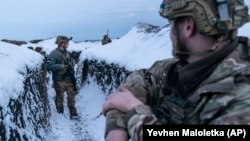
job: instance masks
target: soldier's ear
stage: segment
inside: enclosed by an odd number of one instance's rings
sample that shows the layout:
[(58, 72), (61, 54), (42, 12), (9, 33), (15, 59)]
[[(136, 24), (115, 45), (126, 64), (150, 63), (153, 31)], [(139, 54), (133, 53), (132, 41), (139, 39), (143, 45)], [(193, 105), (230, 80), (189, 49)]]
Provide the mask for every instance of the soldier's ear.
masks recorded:
[(184, 34), (188, 37), (190, 37), (195, 34), (195, 22), (193, 18), (189, 16), (185, 19), (183, 26), (184, 28), (183, 27)]

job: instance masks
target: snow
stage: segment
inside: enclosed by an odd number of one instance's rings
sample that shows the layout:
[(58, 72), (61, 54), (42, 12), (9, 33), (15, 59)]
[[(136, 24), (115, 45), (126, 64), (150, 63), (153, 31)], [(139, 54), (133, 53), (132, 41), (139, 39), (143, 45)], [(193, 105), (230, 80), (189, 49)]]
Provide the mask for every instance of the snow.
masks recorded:
[[(103, 138), (105, 126), (104, 122), (105, 120), (104, 116), (100, 116), (102, 109), (101, 105), (104, 101), (106, 95), (101, 91), (95, 83), (91, 81), (88, 85), (82, 86), (84, 87), (80, 90), (78, 95), (76, 95), (76, 106), (80, 117), (85, 117), (79, 121), (73, 121), (69, 119), (69, 113), (68, 109), (66, 105), (66, 102), (64, 103), (65, 111), (63, 115), (56, 112), (55, 105), (53, 100), (55, 95), (54, 89), (50, 88), (48, 91), (50, 98), (51, 107), (53, 110), (51, 119), (53, 136), (52, 136), (47, 140), (56, 141), (79, 141), (85, 134), (85, 140), (87, 135), (88, 136), (93, 138), (93, 136), (96, 141), (100, 141), (104, 139)], [(66, 96), (65, 99), (66, 101)], [(77, 130), (76, 132), (74, 131)]]
[[(130, 70), (134, 70), (142, 68), (148, 68), (157, 60), (171, 57), (172, 46), (169, 37), (169, 31), (166, 27), (156, 33), (148, 33), (142, 32), (137, 28), (132, 28), (131, 31), (119, 39), (113, 39), (112, 43), (102, 46), (100, 42), (85, 42), (75, 43), (71, 41), (68, 50), (77, 50), (82, 51), (80, 58), (80, 62), (86, 58), (90, 59), (105, 60), (110, 63), (113, 62), (125, 67)], [(82, 117), (80, 121), (73, 121), (69, 119), (68, 109), (65, 101), (65, 110), (64, 114), (58, 114), (55, 109), (54, 100), (55, 92), (52, 85), (51, 79), (47, 85), (48, 89), (49, 101), (51, 109), (51, 120), (52, 132), (46, 137), (48, 141), (79, 141), (82, 136), (85, 135), (97, 141), (101, 141), (104, 140), (105, 119), (103, 115), (99, 116), (102, 110), (103, 103), (105, 99), (106, 94), (100, 90), (96, 83), (91, 80), (89, 84), (85, 84), (80, 90), (79, 94), (76, 97), (76, 107), (80, 116)], [(28, 44), (20, 46), (16, 46), (8, 43), (0, 42), (0, 62), (1, 66), (0, 77), (0, 106), (5, 112), (10, 98), (15, 99), (23, 90), (23, 84), (24, 78), (22, 74), (25, 72), (26, 67), (34, 67), (38, 64), (42, 63), (43, 58), (40, 54), (29, 49), (26, 47), (33, 46), (40, 46), (48, 53), (57, 47), (55, 43), (54, 45), (55, 38), (51, 38), (36, 44)], [(249, 36), (250, 23), (239, 29), (239, 35)], [(5, 124), (11, 124), (9, 120), (5, 120)], [(78, 130), (77, 134), (73, 130)]]

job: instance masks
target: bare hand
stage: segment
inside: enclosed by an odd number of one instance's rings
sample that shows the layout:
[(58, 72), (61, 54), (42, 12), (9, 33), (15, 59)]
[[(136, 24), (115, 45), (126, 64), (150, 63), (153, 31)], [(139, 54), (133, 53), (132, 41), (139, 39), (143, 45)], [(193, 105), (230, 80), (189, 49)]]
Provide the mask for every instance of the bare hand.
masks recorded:
[(115, 92), (111, 94), (107, 97), (105, 102), (103, 106), (103, 113), (105, 116), (109, 109), (115, 109), (125, 113), (130, 110), (139, 105), (140, 105), (144, 104), (132, 94), (129, 90), (125, 88), (121, 88), (121, 90), (117, 92)]
[(128, 134), (123, 130), (113, 130), (109, 132), (105, 140), (106, 141), (128, 141)]

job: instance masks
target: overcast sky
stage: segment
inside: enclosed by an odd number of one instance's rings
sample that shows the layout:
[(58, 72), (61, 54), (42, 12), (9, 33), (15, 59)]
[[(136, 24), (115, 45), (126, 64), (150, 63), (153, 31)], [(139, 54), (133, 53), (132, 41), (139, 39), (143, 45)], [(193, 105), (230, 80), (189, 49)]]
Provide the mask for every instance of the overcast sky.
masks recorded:
[(158, 12), (162, 0), (85, 0), (10, 0), (6, 1), (0, 0), (0, 10), (1, 8), (0, 17), (0, 39), (30, 40), (44, 38), (48, 38), (56, 36), (60, 34), (68, 35), (73, 37), (75, 41), (81, 41), (89, 39), (101, 39), (108, 29), (110, 37), (114, 38), (123, 36), (126, 33), (138, 22), (146, 22), (157, 26), (161, 26), (165, 25), (167, 21), (159, 16)]

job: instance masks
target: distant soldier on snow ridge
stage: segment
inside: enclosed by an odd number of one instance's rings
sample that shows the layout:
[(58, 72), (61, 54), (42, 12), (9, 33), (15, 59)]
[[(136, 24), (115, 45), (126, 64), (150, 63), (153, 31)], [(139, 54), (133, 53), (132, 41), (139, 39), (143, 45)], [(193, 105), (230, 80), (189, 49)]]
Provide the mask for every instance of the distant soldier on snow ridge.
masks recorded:
[(108, 35), (104, 35), (102, 41), (102, 45), (104, 45), (112, 42), (112, 41)]
[(112, 42), (111, 38), (109, 36), (108, 31), (107, 29), (107, 34), (104, 35), (102, 41), (102, 45), (104, 45)]
[(46, 67), (48, 71), (52, 71), (52, 78), (54, 82), (54, 88), (56, 92), (55, 104), (57, 109), (58, 113), (63, 113), (64, 111), (63, 103), (64, 99), (64, 92), (66, 92), (68, 97), (67, 98), (67, 102), (70, 114), (70, 118), (73, 119), (77, 119), (78, 117), (77, 111), (75, 107), (75, 96), (76, 90), (75, 83), (74, 70), (74, 66), (75, 64), (74, 59), (71, 58), (70, 54), (67, 50), (69, 43), (69, 41), (73, 38), (71, 37), (69, 38), (65, 36), (59, 35), (61, 36), (57, 36), (55, 43), (59, 46), (51, 52), (48, 57)]

